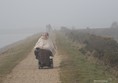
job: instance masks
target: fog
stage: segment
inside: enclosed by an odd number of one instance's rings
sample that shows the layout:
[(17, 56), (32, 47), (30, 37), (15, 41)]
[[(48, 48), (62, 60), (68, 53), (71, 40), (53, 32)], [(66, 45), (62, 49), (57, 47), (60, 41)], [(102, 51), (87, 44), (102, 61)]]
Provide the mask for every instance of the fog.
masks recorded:
[(99, 28), (105, 27), (109, 27), (113, 21), (118, 21), (118, 0), (0, 0), (0, 29), (15, 29), (22, 28), (20, 29), (26, 28), (30, 28), (35, 29), (35, 27), (37, 28), (44, 29), (47, 24), (51, 24), (53, 27), (66, 26), (70, 27), (74, 26), (77, 28), (91, 27), (96, 28), (101, 27)]

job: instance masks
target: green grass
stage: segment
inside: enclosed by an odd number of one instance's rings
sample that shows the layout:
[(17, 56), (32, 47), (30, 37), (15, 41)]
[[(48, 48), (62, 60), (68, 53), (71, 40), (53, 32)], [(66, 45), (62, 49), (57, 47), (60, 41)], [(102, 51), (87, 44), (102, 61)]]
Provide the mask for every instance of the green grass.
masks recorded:
[(110, 72), (105, 69), (107, 68), (102, 65), (93, 63), (92, 62), (87, 60), (85, 56), (86, 55), (84, 55), (80, 52), (79, 51), (77, 48), (73, 47), (72, 42), (68, 41), (69, 40), (65, 38), (64, 35), (60, 34), (57, 34), (57, 41), (56, 39), (57, 46), (59, 50), (59, 53), (61, 53), (62, 58), (60, 73), (60, 78), (62, 82), (63, 83), (94, 83), (94, 80), (100, 80), (98, 81), (102, 80), (100, 81), (104, 80), (109, 82), (106, 83), (117, 83), (118, 81), (118, 77), (117, 79), (110, 73), (108, 73)]
[(38, 35), (34, 35), (23, 40), (19, 42), (20, 43), (13, 46), (13, 47), (7, 50), (7, 51), (0, 55), (0, 83), (1, 83), (3, 78), (12, 71), (13, 68), (22, 60), (29, 54), (27, 53), (30, 53), (33, 48), (39, 37), (39, 33)]

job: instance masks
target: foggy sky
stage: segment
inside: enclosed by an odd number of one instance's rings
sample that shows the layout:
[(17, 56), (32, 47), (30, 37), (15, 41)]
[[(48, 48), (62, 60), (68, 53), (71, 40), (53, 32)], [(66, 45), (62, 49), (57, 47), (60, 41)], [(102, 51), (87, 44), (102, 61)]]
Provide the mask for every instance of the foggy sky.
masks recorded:
[(113, 21), (118, 21), (118, 0), (0, 0), (0, 28), (13, 28), (36, 27), (44, 27), (48, 24), (50, 24), (53, 26), (70, 26), (68, 27), (75, 26), (76, 28), (89, 27), (109, 27)]

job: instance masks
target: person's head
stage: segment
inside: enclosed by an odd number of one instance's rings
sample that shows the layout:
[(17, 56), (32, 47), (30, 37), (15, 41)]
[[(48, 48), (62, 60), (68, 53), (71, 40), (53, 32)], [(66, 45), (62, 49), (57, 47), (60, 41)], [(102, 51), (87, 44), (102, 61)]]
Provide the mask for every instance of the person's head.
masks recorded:
[(42, 34), (42, 38), (44, 39), (48, 39), (49, 35), (46, 31), (45, 33)]

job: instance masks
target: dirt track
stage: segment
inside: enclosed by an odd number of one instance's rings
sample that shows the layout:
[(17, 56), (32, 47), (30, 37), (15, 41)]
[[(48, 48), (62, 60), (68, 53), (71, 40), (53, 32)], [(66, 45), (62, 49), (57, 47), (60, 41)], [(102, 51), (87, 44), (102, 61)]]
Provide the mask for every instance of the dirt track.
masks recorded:
[(60, 58), (57, 53), (55, 56), (54, 59), (54, 69), (38, 69), (38, 64), (37, 64), (38, 62), (35, 58), (34, 53), (33, 55), (33, 50), (28, 56), (28, 57), (19, 63), (13, 70), (6, 78), (3, 83), (60, 83), (59, 76), (59, 69)]

